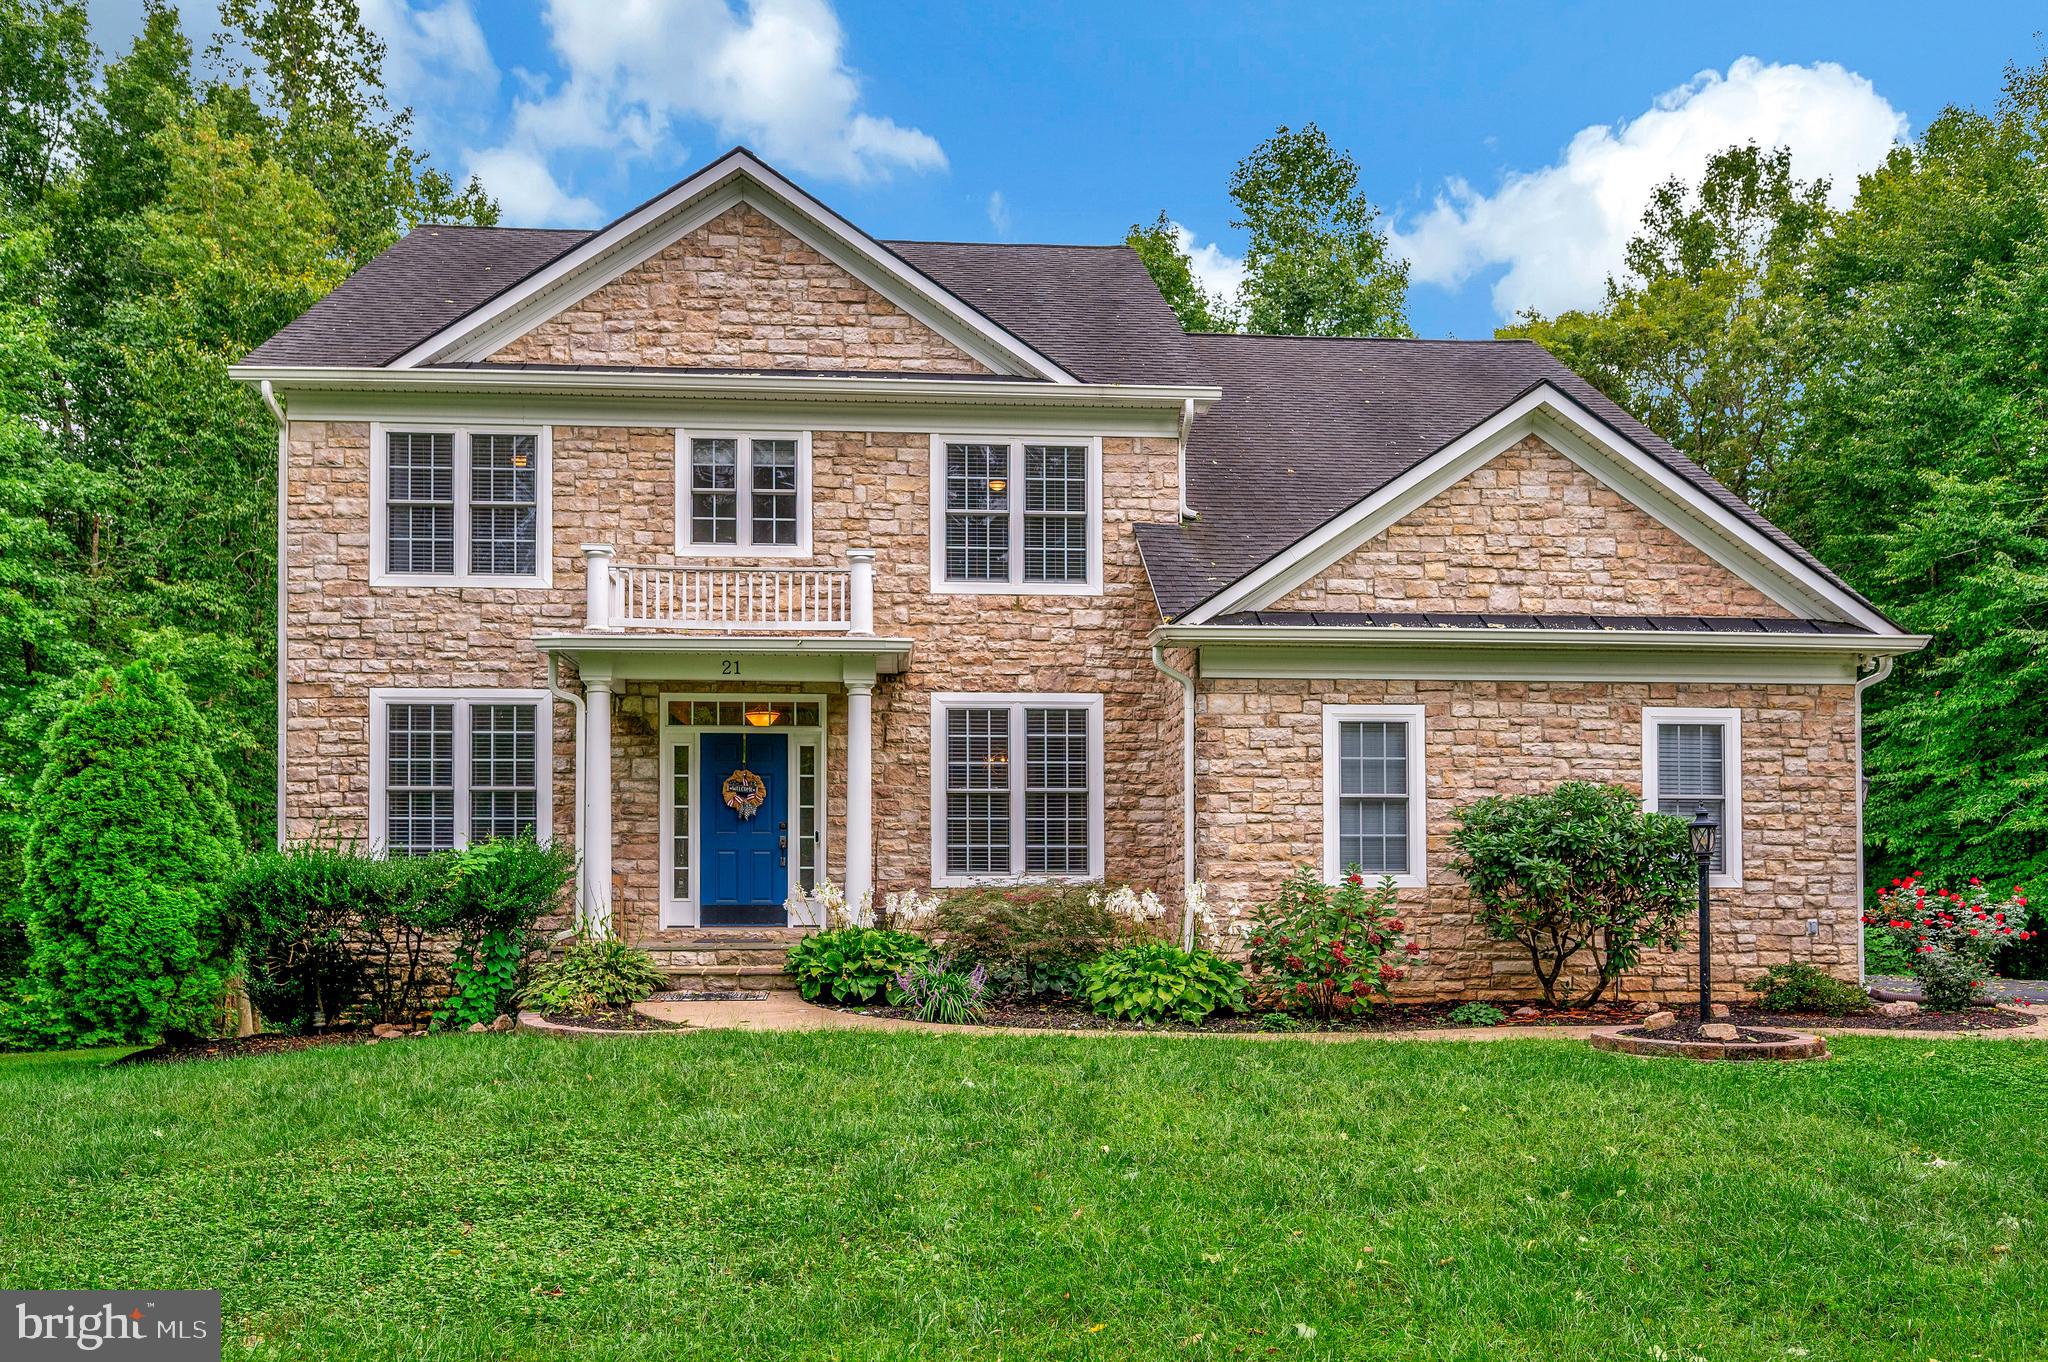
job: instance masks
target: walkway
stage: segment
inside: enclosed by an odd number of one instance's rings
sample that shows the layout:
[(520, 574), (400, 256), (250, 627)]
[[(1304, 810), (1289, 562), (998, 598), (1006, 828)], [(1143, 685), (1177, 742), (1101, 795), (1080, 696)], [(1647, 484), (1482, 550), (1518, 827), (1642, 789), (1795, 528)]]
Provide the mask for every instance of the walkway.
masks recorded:
[[(1995, 979), (1985, 981), (1982, 987), (1987, 995), (2000, 1001), (2030, 1004), (2048, 1004), (2048, 980), (2016, 980)], [(1908, 977), (1871, 976), (1867, 982), (1869, 987), (1896, 993), (1904, 997), (1917, 999), (1921, 996), (1919, 980)]]

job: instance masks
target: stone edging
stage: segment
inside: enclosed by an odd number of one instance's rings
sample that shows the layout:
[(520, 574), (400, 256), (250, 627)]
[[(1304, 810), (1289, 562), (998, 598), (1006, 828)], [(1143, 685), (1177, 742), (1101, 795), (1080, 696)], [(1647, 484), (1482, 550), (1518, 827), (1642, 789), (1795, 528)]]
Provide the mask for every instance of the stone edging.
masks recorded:
[(1665, 1040), (1650, 1036), (1630, 1036), (1622, 1033), (1629, 1028), (1620, 1027), (1597, 1030), (1588, 1038), (1594, 1049), (1638, 1056), (1668, 1056), (1704, 1061), (1785, 1061), (1828, 1058), (1826, 1042), (1817, 1035), (1787, 1032), (1784, 1040), (1749, 1042), (1721, 1042), (1692, 1040)]

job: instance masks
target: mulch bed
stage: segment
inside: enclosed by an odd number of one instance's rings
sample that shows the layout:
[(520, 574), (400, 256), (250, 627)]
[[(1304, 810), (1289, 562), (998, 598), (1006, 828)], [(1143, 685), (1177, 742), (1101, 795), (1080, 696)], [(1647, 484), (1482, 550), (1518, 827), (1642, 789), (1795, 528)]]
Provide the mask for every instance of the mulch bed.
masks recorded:
[[(1700, 1042), (1714, 1044), (1730, 1043), (1701, 1035), (1702, 1024), (1696, 1016), (1682, 1017), (1672, 1026), (1654, 1032), (1638, 1025), (1621, 1031), (1622, 1036), (1672, 1042)], [(1752, 1044), (1789, 1041), (1793, 1038), (1789, 1033), (1753, 1028), (1742, 1024), (1731, 1017), (1718, 1024), (1732, 1024), (1736, 1026), (1739, 1042)]]
[(540, 1014), (545, 1021), (557, 1025), (591, 1030), (632, 1031), (689, 1030), (686, 1024), (651, 1017), (627, 1007), (616, 1009), (608, 1009), (589, 1014), (547, 1013)]
[(376, 1039), (367, 1028), (306, 1034), (266, 1033), (246, 1037), (168, 1042), (126, 1056), (115, 1062), (122, 1065), (151, 1064), (270, 1055), (330, 1046), (366, 1044)]
[(1754, 1023), (1795, 1026), (1799, 1028), (1830, 1027), (1906, 1031), (1989, 1031), (2022, 1028), (2034, 1025), (2038, 1018), (2009, 1010), (1996, 1008), (1973, 1008), (1961, 1013), (1921, 1012), (1907, 1017), (1891, 1017), (1868, 1013), (1839, 1016), (1820, 1014), (1796, 1014), (1769, 1012), (1747, 1007), (1732, 1007), (1729, 1020), (1739, 1025)]
[[(1406, 1004), (1377, 1007), (1365, 1015), (1348, 1015), (1326, 1020), (1297, 1015), (1290, 1024), (1277, 1024), (1270, 1014), (1213, 1016), (1198, 1026), (1174, 1021), (1151, 1027), (1097, 1016), (1078, 1000), (1063, 998), (1001, 1000), (991, 1005), (980, 1025), (1018, 1029), (1070, 1029), (1140, 1032), (1175, 1031), (1228, 1034), (1264, 1031), (1374, 1033), (1434, 1030), (1456, 1026), (1448, 1017), (1457, 1004)], [(1641, 1014), (1630, 1004), (1580, 1009), (1561, 1009), (1529, 1017), (1507, 1016), (1499, 1025), (1539, 1028), (1572, 1025), (1614, 1025), (1637, 1021)], [(910, 1009), (872, 1004), (841, 1006), (839, 1010), (895, 1019), (916, 1020)]]

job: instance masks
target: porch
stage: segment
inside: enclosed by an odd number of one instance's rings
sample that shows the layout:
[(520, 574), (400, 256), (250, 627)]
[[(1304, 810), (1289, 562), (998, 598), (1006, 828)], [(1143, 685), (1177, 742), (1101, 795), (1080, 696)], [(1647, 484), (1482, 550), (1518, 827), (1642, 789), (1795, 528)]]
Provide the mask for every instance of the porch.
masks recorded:
[(677, 956), (678, 975), (723, 978), (717, 935), (777, 934), (815, 919), (812, 913), (786, 914), (784, 904), (829, 878), (856, 900), (873, 886), (873, 697), (876, 684), (908, 666), (912, 641), (873, 634), (873, 551), (850, 550), (845, 567), (718, 567), (617, 565), (609, 545), (586, 545), (586, 617), (581, 630), (537, 633), (533, 642), (548, 657), (550, 691), (575, 714), (575, 836), (580, 855), (579, 900), (584, 923)]

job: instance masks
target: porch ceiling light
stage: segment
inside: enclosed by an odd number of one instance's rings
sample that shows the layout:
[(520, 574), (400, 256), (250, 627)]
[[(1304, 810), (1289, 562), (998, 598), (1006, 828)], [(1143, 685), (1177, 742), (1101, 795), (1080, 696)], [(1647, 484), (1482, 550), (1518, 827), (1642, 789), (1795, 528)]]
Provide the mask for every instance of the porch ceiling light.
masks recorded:
[(778, 710), (770, 704), (765, 706), (751, 706), (746, 709), (744, 716), (747, 724), (756, 727), (769, 727), (774, 725), (780, 716)]

